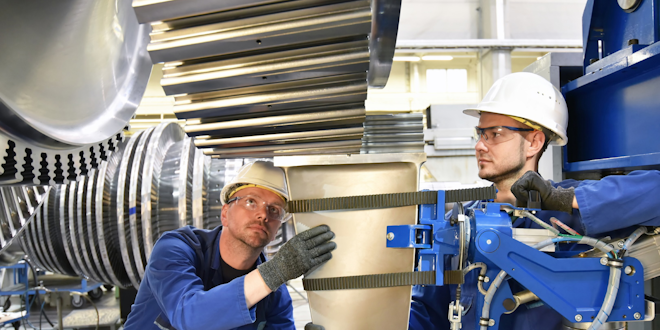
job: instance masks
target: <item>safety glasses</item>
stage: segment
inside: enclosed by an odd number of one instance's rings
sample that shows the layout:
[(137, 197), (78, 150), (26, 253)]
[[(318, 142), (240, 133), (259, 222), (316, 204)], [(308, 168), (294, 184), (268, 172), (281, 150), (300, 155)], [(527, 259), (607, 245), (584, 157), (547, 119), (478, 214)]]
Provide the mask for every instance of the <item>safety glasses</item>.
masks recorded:
[(241, 196), (234, 197), (228, 200), (227, 205), (235, 201), (237, 202), (236, 204), (242, 207), (246, 210), (253, 212), (257, 210), (260, 207), (265, 207), (268, 219), (281, 222), (288, 220), (288, 214), (282, 205), (276, 204), (269, 204), (264, 201), (260, 198), (256, 196), (251, 195)]
[(505, 142), (512, 140), (516, 132), (524, 132), (535, 131), (531, 128), (522, 128), (506, 126), (494, 126), (492, 127), (481, 128), (479, 127), (475, 127), (474, 134), (475, 141), (479, 141), (481, 138), (484, 143), (491, 145), (497, 144)]

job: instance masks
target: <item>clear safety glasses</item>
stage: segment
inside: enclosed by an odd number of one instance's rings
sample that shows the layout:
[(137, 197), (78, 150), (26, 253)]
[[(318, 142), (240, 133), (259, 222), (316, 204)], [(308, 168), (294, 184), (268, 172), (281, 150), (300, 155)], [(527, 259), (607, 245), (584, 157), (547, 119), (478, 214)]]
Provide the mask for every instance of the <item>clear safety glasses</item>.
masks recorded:
[(481, 128), (479, 127), (475, 127), (474, 134), (475, 141), (479, 142), (478, 141), (483, 138), (483, 143), (490, 145), (506, 142), (513, 139), (515, 132), (524, 132), (535, 131), (531, 128), (522, 128), (506, 126), (494, 126), (492, 127)]
[(237, 200), (237, 205), (239, 205), (245, 209), (252, 212), (256, 211), (258, 207), (264, 206), (266, 210), (268, 219), (282, 222), (288, 219), (288, 214), (282, 205), (276, 204), (269, 204), (264, 201), (260, 198), (255, 196), (249, 195), (244, 196), (240, 196), (234, 197), (228, 200), (227, 205)]

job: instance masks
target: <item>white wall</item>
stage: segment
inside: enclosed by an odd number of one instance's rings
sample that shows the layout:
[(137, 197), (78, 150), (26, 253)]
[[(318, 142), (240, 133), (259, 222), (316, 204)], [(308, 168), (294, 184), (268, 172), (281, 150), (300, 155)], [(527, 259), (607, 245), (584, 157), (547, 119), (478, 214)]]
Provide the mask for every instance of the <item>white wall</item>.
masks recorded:
[[(511, 72), (519, 72), (552, 49), (521, 47), (502, 47), (498, 48), (476, 47), (462, 49), (458, 47), (431, 47), (427, 45), (460, 44), (470, 45), (473, 39), (496, 39), (505, 43), (509, 40), (540, 44), (579, 45), (582, 37), (582, 13), (587, 0), (403, 0), (402, 5), (398, 42), (404, 41), (417, 46), (398, 47), (397, 55), (407, 55), (422, 56), (428, 54), (454, 55), (455, 59), (448, 62), (424, 62), (395, 63), (387, 86), (382, 90), (369, 89), (367, 104), (367, 110), (418, 111), (424, 109), (429, 105), (436, 105), (433, 121), (446, 117), (453, 127), (462, 128), (454, 132), (442, 127), (426, 132), (426, 139), (430, 140), (450, 134), (462, 137), (463, 131), (474, 125), (473, 118), (456, 116), (450, 105), (477, 104), (496, 79)], [(444, 182), (459, 182), (466, 185), (478, 182), (476, 162), (473, 153), (466, 149), (448, 156), (452, 152), (442, 152), (431, 146), (426, 146), (428, 160), (426, 166), (436, 180)], [(425, 87), (425, 73), (428, 68), (463, 68), (468, 70), (468, 93), (429, 93)], [(568, 49), (573, 52), (580, 49)], [(502, 14), (498, 16), (498, 8)]]
[[(402, 0), (398, 40), (412, 40), (496, 38), (495, 33), (490, 31), (496, 26), (490, 16), (494, 15), (496, 0)], [(505, 37), (515, 39), (581, 39), (581, 20), (586, 0), (502, 0), (504, 5), (505, 27)]]

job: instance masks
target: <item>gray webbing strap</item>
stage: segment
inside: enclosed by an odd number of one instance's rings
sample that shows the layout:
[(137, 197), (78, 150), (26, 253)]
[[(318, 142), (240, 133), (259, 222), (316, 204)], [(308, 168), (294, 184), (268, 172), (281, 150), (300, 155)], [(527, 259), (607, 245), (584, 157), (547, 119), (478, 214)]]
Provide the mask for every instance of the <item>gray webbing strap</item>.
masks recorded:
[[(412, 192), (342, 197), (289, 201), (287, 205), (289, 213), (301, 213), (330, 210), (365, 209), (384, 208), (428, 204), (437, 204), (438, 191), (420, 191), (418, 192)], [(496, 198), (496, 193), (494, 185), (489, 187), (474, 188), (455, 190), (449, 190), (445, 191), (445, 203), (476, 200), (484, 200)]]
[(359, 289), (377, 288), (403, 286), (420, 285), (434, 285), (436, 281), (436, 271), (424, 271), (422, 272), (415, 272), (395, 273), (352, 276), (328, 278), (303, 279), (304, 290), (309, 291), (334, 290)]

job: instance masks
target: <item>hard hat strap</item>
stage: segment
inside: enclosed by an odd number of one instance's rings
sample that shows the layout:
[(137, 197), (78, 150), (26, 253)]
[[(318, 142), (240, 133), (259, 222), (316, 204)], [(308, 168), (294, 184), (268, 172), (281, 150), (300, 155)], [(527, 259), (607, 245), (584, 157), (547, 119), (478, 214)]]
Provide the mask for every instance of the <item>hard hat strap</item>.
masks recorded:
[(518, 116), (506, 115), (509, 117), (532, 128), (536, 130), (538, 130), (542, 131), (542, 126), (523, 118), (517, 117)]

